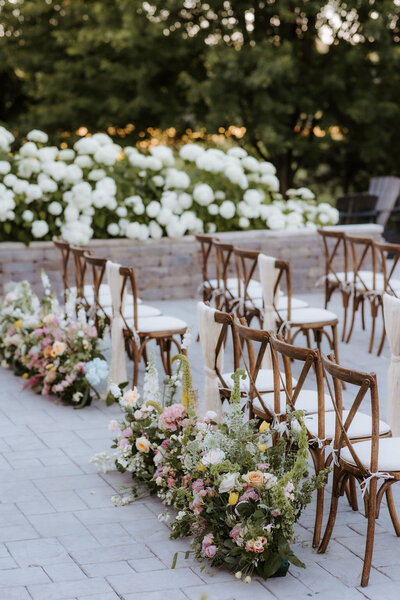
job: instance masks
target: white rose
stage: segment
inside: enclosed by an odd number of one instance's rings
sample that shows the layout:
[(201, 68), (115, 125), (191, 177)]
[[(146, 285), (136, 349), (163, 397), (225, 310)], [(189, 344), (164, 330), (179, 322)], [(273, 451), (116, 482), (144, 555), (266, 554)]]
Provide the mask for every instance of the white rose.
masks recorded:
[(190, 209), (193, 203), (193, 201), (191, 195), (187, 193), (181, 193), (180, 195), (179, 193), (178, 201), (181, 208), (185, 210)]
[(278, 178), (274, 175), (273, 175), (266, 174), (261, 176), (260, 182), (268, 187), (270, 191), (279, 191), (280, 184)]
[(232, 147), (234, 148), (230, 148), (227, 152), (227, 155), (235, 158), (242, 159), (247, 156), (247, 151), (240, 147)]
[(156, 186), (157, 187), (162, 187), (164, 184), (164, 179), (161, 175), (157, 175), (152, 177), (152, 180)]
[(112, 138), (106, 134), (104, 133), (97, 133), (92, 136), (92, 140), (96, 142), (101, 146), (109, 145), (113, 144)]
[(225, 452), (220, 449), (214, 449), (216, 450), (211, 450), (206, 453), (202, 458), (202, 461), (203, 465), (208, 466), (217, 464), (223, 461), (225, 457)]
[(75, 159), (74, 163), (78, 165), (81, 168), (90, 168), (94, 165), (92, 158), (88, 155), (80, 155), (75, 158)]
[(164, 166), (174, 166), (175, 161), (172, 150), (168, 147), (164, 145), (158, 145), (150, 150), (151, 155), (155, 157), (161, 161)]
[(89, 172), (88, 177), (89, 180), (94, 181), (98, 181), (106, 177), (106, 172), (102, 169), (93, 169), (93, 170)]
[(157, 217), (160, 212), (161, 208), (161, 206), (159, 202), (154, 200), (147, 205), (146, 210), (148, 217), (153, 218)]
[[(79, 154), (85, 155), (89, 154), (93, 154), (96, 152), (100, 145), (93, 137), (83, 137), (77, 141), (74, 145), (74, 150)], [(83, 165), (78, 165), (81, 166)]]
[(128, 213), (127, 208), (124, 206), (118, 206), (116, 210), (116, 214), (120, 217), (126, 217)]
[(148, 453), (150, 449), (151, 445), (149, 440), (143, 436), (144, 437), (137, 438), (135, 444), (138, 451), (144, 453)]
[(73, 149), (70, 149), (66, 148), (68, 149), (63, 149), (58, 152), (58, 158), (61, 160), (66, 161), (70, 161), (74, 159), (75, 157), (75, 153)]
[(81, 169), (78, 165), (72, 164), (67, 166), (65, 171), (64, 180), (66, 183), (70, 183), (73, 184), (78, 182), (82, 180), (83, 174), (82, 170)]
[(111, 145), (106, 145), (101, 147), (94, 153), (94, 160), (99, 163), (101, 163), (107, 166), (113, 166), (117, 160), (118, 155), (121, 149), (115, 147)]
[(186, 144), (180, 149), (179, 154), (182, 159), (194, 162), (204, 152), (204, 148), (198, 144), (190, 143)]
[(120, 231), (119, 225), (116, 223), (110, 223), (107, 227), (107, 231), (110, 236), (115, 237), (119, 235)]
[(22, 214), (22, 219), (26, 222), (32, 222), (34, 217), (34, 213), (30, 210), (25, 210)]
[(242, 166), (246, 169), (250, 171), (255, 171), (255, 172), (259, 170), (259, 164), (258, 160), (253, 157), (249, 156), (242, 158)]
[(48, 212), (52, 215), (57, 216), (61, 214), (63, 209), (61, 204), (55, 200), (48, 205)]
[(202, 206), (206, 206), (212, 203), (214, 199), (214, 193), (211, 187), (207, 184), (197, 184), (193, 191), (193, 197), (196, 202)]
[[(239, 482), (240, 473), (236, 472), (234, 473), (228, 473), (223, 476), (218, 490), (220, 493), (224, 493), (229, 492), (236, 488), (240, 487), (241, 489), (241, 485)], [(204, 465), (204, 458), (203, 463)]]
[(235, 204), (231, 201), (227, 200), (225, 200), (221, 205), (219, 208), (219, 212), (222, 217), (226, 219), (230, 219), (234, 217), (236, 210)]
[(277, 214), (272, 214), (268, 217), (267, 222), (268, 227), (273, 230), (281, 230), (285, 228), (286, 224), (285, 216), (281, 213), (275, 213)]
[(42, 220), (37, 220), (32, 223), (32, 229), (31, 229), (33, 237), (37, 238), (41, 238), (45, 236), (48, 232), (49, 231), (49, 227), (46, 221)]
[(28, 142), (21, 146), (21, 147), (19, 152), (22, 157), (36, 157), (37, 155), (38, 149), (35, 143), (33, 142)]
[(187, 189), (190, 185), (190, 178), (185, 172), (175, 169), (168, 169), (165, 181), (165, 186), (167, 190), (172, 188), (179, 189)]
[(151, 238), (154, 239), (159, 239), (161, 238), (163, 233), (161, 228), (159, 224), (155, 221), (151, 221), (149, 224), (149, 233)]
[(275, 166), (271, 163), (266, 161), (263, 161), (259, 163), (259, 171), (261, 174), (270, 175), (274, 175), (276, 174), (276, 170)]
[(11, 187), (13, 187), (16, 182), (18, 181), (18, 179), (15, 175), (10, 173), (4, 177), (3, 182), (6, 186)]
[(48, 141), (48, 135), (44, 132), (40, 130), (34, 129), (27, 134), (27, 138), (29, 141), (46, 144)]
[(35, 173), (38, 173), (40, 170), (40, 162), (36, 158), (32, 158), (28, 157), (20, 161), (18, 165), (18, 174), (20, 177), (29, 178)]
[(41, 172), (38, 176), (38, 184), (43, 192), (46, 193), (53, 193), (57, 191), (58, 190), (58, 186), (56, 182), (47, 175)]
[(11, 169), (11, 167), (8, 161), (0, 161), (0, 175), (5, 175), (9, 173)]

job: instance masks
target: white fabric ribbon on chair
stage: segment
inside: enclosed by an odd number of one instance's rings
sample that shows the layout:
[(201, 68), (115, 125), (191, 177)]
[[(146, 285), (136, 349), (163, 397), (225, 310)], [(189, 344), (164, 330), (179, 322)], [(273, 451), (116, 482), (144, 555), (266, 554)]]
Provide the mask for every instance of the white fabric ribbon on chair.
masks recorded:
[[(199, 301), (197, 308), (197, 315), (199, 334), (204, 364), (205, 382), (204, 403), (205, 412), (212, 410), (216, 412), (218, 416), (219, 421), (222, 416), (222, 406), (218, 386), (218, 377), (215, 368), (215, 350), (222, 327), (222, 323), (216, 323), (214, 317), (216, 310)], [(221, 371), (223, 368), (223, 349), (222, 347), (217, 360), (217, 368)]]
[(400, 398), (399, 394), (400, 388), (400, 299), (384, 293), (383, 300), (384, 324), (391, 352), (391, 361), (388, 372), (388, 396), (386, 412), (386, 417), (394, 436), (400, 436)]
[(121, 302), (121, 290), (123, 281), (123, 277), (119, 274), (120, 265), (111, 261), (107, 261), (106, 270), (108, 282), (111, 294), (112, 304), (111, 337), (111, 362), (109, 376), (110, 382), (117, 384), (127, 381), (126, 364), (125, 348), (123, 332), (124, 326), (124, 322), (121, 313), (125, 310), (126, 296), (126, 289), (124, 292), (124, 296)]
[[(279, 270), (275, 268), (276, 258), (260, 253), (258, 256), (258, 264), (262, 289), (264, 308), (263, 329), (267, 331), (271, 330), (276, 331), (276, 313), (274, 305), (279, 293), (279, 289), (276, 290), (276, 293), (274, 297), (274, 290), (278, 275), (279, 275)], [(264, 358), (262, 368), (267, 369), (272, 369), (272, 361), (270, 349), (268, 346)]]

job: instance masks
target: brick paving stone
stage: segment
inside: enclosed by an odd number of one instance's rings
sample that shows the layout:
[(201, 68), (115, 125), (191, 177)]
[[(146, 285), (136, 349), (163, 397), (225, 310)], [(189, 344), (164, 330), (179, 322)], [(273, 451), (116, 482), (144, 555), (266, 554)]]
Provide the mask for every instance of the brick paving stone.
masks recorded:
[(76, 581), (70, 581), (67, 585), (62, 582), (27, 586), (29, 592), (34, 600), (65, 600), (73, 596), (92, 596), (94, 600), (100, 598), (102, 593), (108, 592), (112, 592), (112, 589), (104, 579), (100, 578), (89, 578)]
[(42, 539), (11, 542), (7, 544), (10, 553), (21, 567), (27, 567), (32, 564), (48, 565), (61, 563), (68, 560), (68, 555), (64, 546), (54, 538), (42, 538)]
[[(81, 565), (81, 567), (88, 577), (105, 577), (111, 575), (118, 575), (132, 572), (132, 568), (129, 564), (135, 562), (133, 561), (128, 562), (124, 561), (117, 561), (113, 562), (104, 562), (97, 564), (86, 564)], [(152, 559), (142, 559), (143, 562), (149, 560), (154, 560)]]
[(194, 572), (187, 568), (177, 568), (173, 569), (152, 571), (150, 577), (149, 573), (135, 573), (118, 576), (113, 576), (107, 577), (107, 580), (112, 586), (117, 593), (123, 594), (131, 592), (135, 589), (135, 592), (143, 592), (164, 590), (168, 590), (172, 588), (179, 588), (189, 586), (201, 585), (203, 582)]
[[(296, 528), (295, 553), (307, 564), (304, 570), (291, 566), (286, 578), (271, 579), (266, 582), (253, 578), (251, 585), (242, 585), (225, 571), (201, 570), (193, 555), (186, 561), (183, 553), (190, 548), (189, 540), (169, 540), (169, 527), (156, 518), (163, 508), (157, 497), (145, 497), (132, 505), (115, 508), (109, 500), (121, 485), (130, 485), (130, 475), (116, 472), (99, 475), (89, 461), (94, 451), (91, 446), (107, 451), (111, 438), (107, 430), (108, 421), (121, 415), (117, 406), (108, 408), (97, 402), (83, 411), (74, 411), (52, 399), (43, 398), (21, 388), (21, 382), (8, 371), (0, 369), (0, 535), (0, 584), (11, 587), (0, 588), (0, 600), (196, 600), (206, 593), (208, 600), (307, 600), (312, 597), (328, 600), (399, 599), (400, 540), (394, 535), (384, 500), (376, 531), (376, 539), (370, 587), (359, 589), (366, 525), (365, 516), (350, 509), (345, 498), (341, 498), (336, 526), (326, 554), (320, 556), (311, 547), (315, 505), (308, 507)], [(381, 357), (366, 354), (366, 334), (357, 327), (350, 345), (340, 345), (340, 357), (343, 364), (366, 370), (375, 370), (378, 374), (383, 417), (385, 408), (386, 373), (389, 362), (387, 348)], [(188, 322), (194, 321), (195, 301), (174, 301), (153, 303), (169, 314), (180, 316)], [(191, 352), (194, 364), (193, 383), (202, 393), (203, 383), (199, 344), (194, 343)], [(322, 295), (304, 297), (316, 305), (322, 306)], [(393, 487), (395, 502), (400, 507), (400, 485)], [(325, 521), (329, 510), (330, 491), (326, 490)], [(346, 407), (351, 399), (350, 390), (345, 390), (343, 397)], [(174, 552), (178, 552), (177, 569), (171, 569)], [(333, 298), (332, 310), (340, 309), (340, 299)], [(33, 582), (36, 577), (44, 577), (47, 583)]]
[(0, 575), (0, 595), (2, 587), (22, 586), (26, 586), (33, 584), (45, 583), (50, 582), (49, 578), (41, 567), (35, 566), (34, 567), (20, 568), (15, 569), (3, 570)]

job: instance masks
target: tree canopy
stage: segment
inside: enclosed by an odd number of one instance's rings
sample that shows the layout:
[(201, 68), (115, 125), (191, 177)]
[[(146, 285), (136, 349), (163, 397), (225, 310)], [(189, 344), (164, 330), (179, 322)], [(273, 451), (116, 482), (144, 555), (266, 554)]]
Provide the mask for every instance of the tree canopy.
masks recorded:
[(188, 130), (206, 129), (209, 133), (224, 133), (233, 125), (241, 130), (240, 143), (276, 165), (284, 189), (291, 186), (296, 172), (304, 168), (318, 181), (340, 176), (346, 187), (362, 183), (367, 174), (399, 174), (400, 143), (397, 130), (400, 120), (400, 65), (399, 0), (215, 0), (211, 2), (196, 0), (93, 0), (89, 3), (82, 0), (0, 0), (1, 19), (0, 36), (0, 80), (5, 91), (0, 106), (0, 119), (23, 134), (32, 127), (45, 129), (54, 139), (66, 131), (74, 131), (82, 125), (93, 131), (113, 127), (134, 142), (150, 128), (174, 128), (178, 137)]

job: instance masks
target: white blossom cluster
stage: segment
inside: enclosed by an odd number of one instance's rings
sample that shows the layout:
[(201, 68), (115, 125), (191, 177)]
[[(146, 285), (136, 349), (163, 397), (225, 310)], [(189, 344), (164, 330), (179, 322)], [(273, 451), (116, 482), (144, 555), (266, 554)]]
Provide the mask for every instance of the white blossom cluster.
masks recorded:
[(328, 204), (317, 204), (311, 191), (307, 187), (288, 191), (289, 202), (284, 201), (279, 191), (279, 181), (272, 163), (258, 160), (239, 147), (230, 148), (227, 152), (193, 143), (185, 144), (176, 155), (168, 146), (159, 145), (144, 153), (133, 147), (122, 148), (103, 132), (79, 139), (72, 148), (61, 149), (48, 145), (48, 136), (44, 131), (32, 130), (20, 148), (11, 153), (14, 136), (4, 128), (0, 126), (0, 239), (18, 239), (25, 241), (42, 239), (61, 234), (66, 241), (75, 244), (85, 244), (93, 237), (127, 237), (134, 240), (158, 239), (165, 235), (175, 238), (194, 233), (257, 228), (294, 229), (337, 223), (338, 212)]

